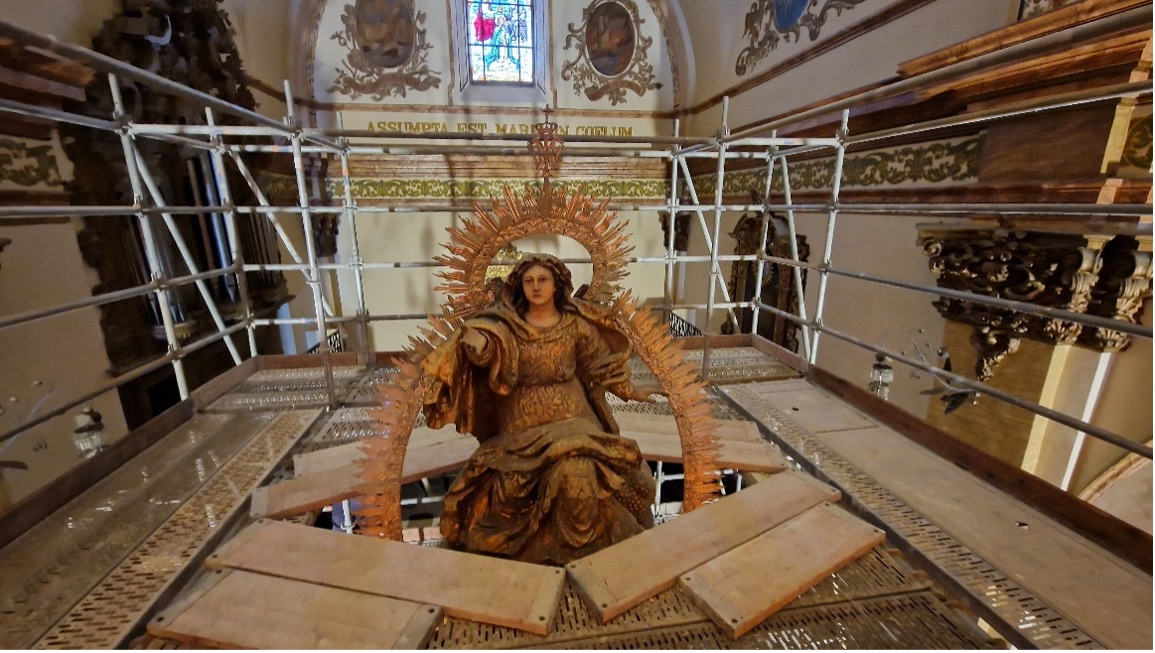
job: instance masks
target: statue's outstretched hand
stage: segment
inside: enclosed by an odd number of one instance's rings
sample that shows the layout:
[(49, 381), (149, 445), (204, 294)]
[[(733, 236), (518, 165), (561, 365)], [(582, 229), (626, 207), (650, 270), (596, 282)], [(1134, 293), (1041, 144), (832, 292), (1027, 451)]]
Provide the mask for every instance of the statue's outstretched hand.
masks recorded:
[(633, 387), (633, 391), (629, 399), (636, 401), (648, 403), (655, 403), (656, 401), (651, 395), (656, 395), (667, 396), (668, 393), (658, 384), (647, 384), (643, 385), (638, 385)]

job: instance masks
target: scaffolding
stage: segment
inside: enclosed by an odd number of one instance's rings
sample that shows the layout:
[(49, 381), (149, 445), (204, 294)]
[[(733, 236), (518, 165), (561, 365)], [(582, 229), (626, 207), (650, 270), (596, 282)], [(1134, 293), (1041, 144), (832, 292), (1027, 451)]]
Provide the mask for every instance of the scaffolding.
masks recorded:
[[(358, 343), (366, 343), (368, 323), (381, 320), (422, 320), (424, 314), (370, 314), (366, 306), (364, 272), (438, 266), (429, 260), (371, 263), (360, 258), (357, 222), (383, 212), (461, 212), (459, 205), (359, 206), (354, 198), (349, 161), (351, 155), (402, 156), (409, 153), (518, 153), (531, 135), (454, 133), (440, 134), (306, 128), (296, 114), (289, 84), (285, 82), (286, 118), (279, 122), (89, 50), (35, 34), (9, 24), (0, 24), (0, 35), (72, 58), (107, 74), (115, 109), (109, 120), (0, 99), (1, 111), (118, 133), (135, 200), (129, 206), (3, 207), (0, 220), (65, 214), (92, 217), (134, 216), (139, 225), (151, 280), (145, 284), (23, 314), (0, 317), (0, 329), (75, 310), (151, 294), (159, 306), (168, 352), (1, 434), (0, 443), (160, 367), (172, 365), (182, 400), (190, 395), (182, 359), (194, 352), (223, 339), (235, 365), (245, 356), (234, 337), (243, 330), (247, 335), (247, 356), (257, 355), (257, 327), (308, 324), (315, 330), (331, 408), (336, 406), (328, 339), (330, 325), (352, 323), (361, 333)], [(838, 213), (949, 215), (985, 214), (1138, 217), (1151, 215), (1151, 205), (1101, 204), (948, 203), (918, 204), (842, 203), (839, 194), (846, 148), (902, 134), (918, 133), (1150, 93), (1150, 82), (1143, 81), (1024, 102), (994, 110), (850, 137), (847, 127), (849, 106), (875, 98), (882, 91), (873, 91), (734, 134), (727, 124), (728, 100), (724, 100), (717, 137), (679, 137), (677, 120), (672, 137), (566, 136), (567, 156), (657, 157), (669, 163), (668, 201), (660, 204), (610, 204), (611, 211), (656, 211), (668, 221), (666, 255), (630, 258), (631, 263), (664, 265), (665, 295), (661, 310), (704, 309), (708, 321), (716, 310), (751, 309), (754, 333), (762, 316), (778, 316), (800, 326), (802, 367), (816, 364), (821, 337), (830, 336), (929, 373), (948, 382), (1016, 406), (1150, 459), (1153, 450), (1115, 433), (917, 359), (884, 348), (824, 323), (828, 284), (833, 275), (1152, 338), (1150, 327), (1063, 310), (913, 283), (835, 267), (831, 256)], [(217, 206), (168, 206), (137, 145), (141, 139), (157, 139), (205, 151), (212, 157)], [(244, 289), (246, 272), (302, 272), (314, 303), (312, 315), (286, 318), (255, 318)], [(125, 113), (117, 77), (130, 79), (205, 106), (204, 125), (134, 124)], [(224, 216), (231, 266), (200, 271), (175, 225), (179, 215), (214, 213)], [(292, 153), (298, 203), (276, 206), (267, 199), (242, 155), (255, 152)], [(834, 154), (834, 175), (828, 199), (820, 203), (794, 203), (788, 166), (794, 157), (821, 151)], [(796, 314), (765, 304), (761, 292), (767, 263), (790, 266), (796, 296), (803, 298), (802, 270), (818, 273), (817, 299), (811, 316), (801, 300)], [(740, 157), (766, 161), (764, 204), (727, 204), (722, 200), (727, 161)], [(237, 220), (263, 218), (273, 226), (292, 264), (247, 264), (237, 236)], [(182, 343), (175, 330), (171, 289), (194, 283), (217, 331), (192, 343)], [(762, 214), (761, 238), (756, 255), (725, 255), (719, 251), (724, 213), (751, 211)], [(343, 195), (339, 206), (312, 206), (304, 155), (329, 156), (340, 162)], [(312, 227), (315, 216), (338, 215), (353, 235), (348, 263), (320, 263)], [(694, 262), (709, 263), (707, 299), (704, 303), (676, 303), (673, 297), (676, 266)], [(825, 215), (825, 235), (819, 264), (798, 260), (795, 216), (803, 212)], [(336, 315), (322, 285), (322, 272), (350, 270), (354, 281), (355, 314)], [(841, 124), (830, 138), (782, 138), (777, 129), (831, 110), (841, 110)], [(748, 301), (734, 301), (725, 282), (722, 263), (747, 260), (756, 264), (755, 295)], [(165, 277), (151, 216), (160, 216), (191, 274), (174, 278)], [(231, 278), (240, 291), (242, 319), (228, 325), (205, 282), (221, 277)], [(705, 240), (709, 255), (692, 255), (674, 250), (675, 215), (689, 211)], [(792, 258), (766, 254), (770, 211), (785, 214)], [(695, 158), (716, 159), (713, 197), (699, 197), (688, 162)], [(258, 205), (236, 205), (225, 169), (231, 163), (258, 200)], [(301, 215), (306, 251), (298, 253), (277, 214)], [(968, 61), (927, 74), (942, 79), (978, 64)], [(277, 141), (266, 145), (236, 144), (228, 138), (251, 135)], [(242, 126), (217, 125), (215, 111), (243, 119)], [(703, 371), (709, 367), (711, 334), (705, 327)], [(776, 174), (783, 180), (782, 198), (772, 198), (771, 187)], [(389, 140), (391, 145), (352, 143), (352, 138)], [(1016, 46), (998, 54), (1002, 58), (1020, 55)], [(684, 188), (689, 204), (678, 201)]]
[[(435, 269), (440, 265), (432, 260), (371, 262), (363, 261), (357, 223), (387, 213), (458, 213), (464, 208), (454, 203), (415, 203), (402, 206), (359, 206), (354, 196), (349, 157), (421, 154), (524, 154), (531, 135), (458, 133), (438, 134), (306, 127), (296, 111), (288, 82), (283, 86), (288, 115), (280, 122), (91, 51), (0, 23), (0, 36), (72, 58), (106, 74), (114, 102), (114, 114), (105, 120), (0, 98), (0, 111), (117, 133), (131, 184), (134, 203), (124, 206), (0, 207), (0, 226), (7, 220), (62, 215), (137, 221), (150, 277), (145, 284), (0, 318), (0, 329), (29, 324), (69, 312), (139, 297), (152, 297), (157, 304), (168, 351), (84, 392), (55, 403), (53, 407), (0, 434), (0, 450), (35, 427), (156, 370), (171, 365), (181, 400), (191, 395), (183, 360), (203, 348), (222, 341), (235, 366), (258, 353), (258, 328), (306, 324), (315, 334), (329, 408), (339, 407), (329, 333), (336, 324), (358, 329), (359, 360), (372, 361), (367, 332), (372, 321), (424, 321), (426, 314), (371, 314), (367, 305), (365, 272), (373, 270)], [(826, 324), (828, 289), (833, 276), (1111, 330), (1150, 340), (1151, 327), (1018, 301), (1001, 299), (837, 267), (832, 257), (839, 214), (968, 216), (976, 213), (1030, 216), (1084, 216), (1138, 219), (1152, 214), (1151, 204), (989, 203), (846, 203), (839, 197), (847, 148), (898, 137), (1152, 93), (1149, 80), (1025, 101), (990, 110), (858, 135), (848, 133), (850, 108), (881, 97), (882, 90), (863, 93), (751, 129), (730, 132), (728, 99), (724, 99), (716, 137), (682, 137), (677, 120), (671, 136), (567, 136), (565, 155), (659, 159), (669, 167), (667, 201), (645, 204), (611, 203), (609, 210), (657, 213), (667, 223), (665, 255), (630, 257), (629, 262), (663, 268), (663, 311), (704, 310), (702, 368), (706, 377), (717, 332), (710, 329), (711, 317), (722, 311), (738, 323), (736, 311), (749, 310), (755, 334), (761, 320), (778, 317), (799, 326), (799, 360), (804, 374), (817, 364), (820, 345), (827, 336), (898, 362), (956, 386), (996, 399), (1149, 459), (1153, 449), (1114, 432), (932, 364)], [(211, 158), (216, 201), (196, 206), (169, 206), (138, 145), (149, 138), (203, 151)], [(278, 271), (303, 275), (313, 307), (309, 315), (274, 318), (256, 317), (246, 291), (246, 273)], [(204, 125), (136, 124), (129, 119), (119, 91), (122, 77), (205, 106)], [(182, 216), (210, 213), (222, 215), (230, 265), (200, 270), (176, 225)], [(245, 157), (257, 152), (292, 156), (296, 203), (277, 206), (265, 195)], [(795, 203), (789, 166), (801, 156), (833, 156), (832, 187), (824, 201)], [(728, 162), (754, 158), (765, 165), (763, 203), (726, 204), (724, 191)], [(181, 341), (171, 300), (174, 288), (195, 286), (216, 331), (192, 342)], [(249, 263), (237, 231), (241, 220), (266, 220), (291, 263)], [(760, 215), (759, 240), (755, 255), (728, 255), (720, 252), (725, 214), (749, 212)], [(339, 205), (315, 206), (306, 172), (306, 156), (325, 156), (340, 164)], [(322, 263), (312, 224), (320, 216), (338, 216), (351, 236), (348, 262)], [(767, 304), (762, 294), (764, 277), (770, 264), (788, 266), (793, 290), (798, 298), (796, 314)], [(800, 260), (796, 216), (811, 213), (825, 220), (818, 263)], [(680, 265), (707, 263), (705, 302), (677, 301), (675, 279)], [(779, 137), (782, 128), (832, 111), (841, 116), (832, 136), (824, 138)], [(753, 263), (756, 277), (752, 299), (731, 297), (723, 263)], [(707, 255), (694, 255), (675, 250), (676, 218), (687, 213), (706, 243)], [(351, 272), (353, 314), (339, 314), (323, 277), (334, 270)], [(158, 217), (190, 274), (170, 277), (161, 263)], [(228, 318), (206, 283), (227, 278), (238, 288), (239, 318)], [(784, 215), (790, 258), (767, 254), (771, 211)], [(696, 187), (690, 160), (714, 160), (712, 197), (703, 197)], [(227, 172), (232, 167), (258, 203), (238, 206)], [(941, 80), (994, 60), (989, 54), (985, 59), (944, 67), (926, 75)], [(300, 215), (305, 248), (301, 252), (278, 215)], [(1043, 46), (1029, 43), (1000, 50), (998, 58), (1021, 56)], [(802, 272), (817, 274), (815, 301), (808, 307)], [(222, 113), (242, 120), (244, 125), (219, 125)], [(886, 93), (899, 93), (915, 82), (905, 81), (887, 88)], [(237, 143), (237, 136), (264, 139), (264, 144)], [(1102, 20), (1094, 29), (1113, 30), (1114, 23)], [(773, 195), (774, 179), (781, 179), (781, 197)], [(566, 259), (566, 263), (589, 263), (591, 259)]]

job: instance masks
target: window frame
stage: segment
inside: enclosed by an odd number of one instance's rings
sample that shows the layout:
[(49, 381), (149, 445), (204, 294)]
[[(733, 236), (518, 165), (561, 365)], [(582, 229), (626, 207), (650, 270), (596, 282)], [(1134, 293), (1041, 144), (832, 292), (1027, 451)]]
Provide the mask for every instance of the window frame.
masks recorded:
[(530, 0), (529, 4), (532, 12), (533, 56), (533, 81), (527, 82), (485, 81), (472, 79), (470, 67), (469, 44), (469, 25), (472, 20), (471, 5), (474, 0), (455, 0), (452, 4), (452, 35), (455, 77), (453, 92), (456, 100), (470, 104), (541, 104), (549, 102), (548, 63), (549, 38), (546, 12), (548, 8), (546, 0)]

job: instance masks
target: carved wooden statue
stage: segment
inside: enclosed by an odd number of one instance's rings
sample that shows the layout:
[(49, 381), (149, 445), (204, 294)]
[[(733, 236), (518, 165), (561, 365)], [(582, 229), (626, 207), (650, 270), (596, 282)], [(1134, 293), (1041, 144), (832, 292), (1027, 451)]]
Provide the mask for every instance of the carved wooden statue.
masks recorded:
[(573, 297), (570, 271), (552, 255), (526, 255), (509, 276), (505, 290), (491, 307), (479, 313), (425, 360), (424, 370), (434, 378), (423, 409), (430, 426), (437, 428), (449, 423), (479, 439), (480, 445), (446, 495), (440, 529), (451, 546), (538, 563), (563, 564), (599, 550), (652, 526), (651, 505), (656, 488), (635, 441), (621, 437), (604, 394), (607, 390), (622, 398), (644, 401), (661, 389), (636, 387), (630, 384), (627, 336), (612, 325), (608, 310)]

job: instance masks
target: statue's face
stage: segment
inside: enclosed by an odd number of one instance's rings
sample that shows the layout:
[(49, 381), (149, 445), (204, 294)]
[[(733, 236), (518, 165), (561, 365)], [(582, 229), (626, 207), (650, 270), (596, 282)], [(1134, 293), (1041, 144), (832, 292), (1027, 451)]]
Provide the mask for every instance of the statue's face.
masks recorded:
[(532, 307), (552, 306), (555, 292), (555, 284), (552, 272), (548, 269), (540, 265), (533, 265), (526, 270), (522, 277), (522, 283), (524, 294)]

